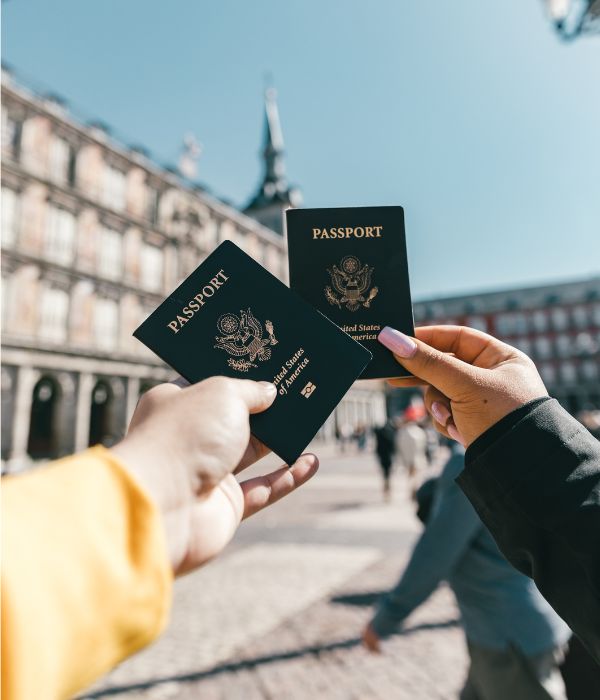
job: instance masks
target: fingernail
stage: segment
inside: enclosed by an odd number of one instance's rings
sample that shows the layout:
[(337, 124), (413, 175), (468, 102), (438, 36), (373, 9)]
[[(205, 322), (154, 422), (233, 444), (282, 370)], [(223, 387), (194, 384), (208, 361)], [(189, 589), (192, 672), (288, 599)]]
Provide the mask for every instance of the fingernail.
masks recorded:
[(451, 424), (447, 425), (446, 429), (451, 438), (458, 442), (464, 446), (464, 439), (456, 427), (452, 422)]
[(266, 392), (270, 394), (274, 394), (278, 391), (276, 387), (273, 383), (265, 381), (260, 381), (259, 384), (261, 384), (264, 388)]
[(400, 357), (405, 358), (409, 358), (413, 357), (417, 350), (417, 346), (413, 339), (401, 332), (386, 325), (378, 336), (378, 341), (388, 349)]
[(431, 405), (431, 412), (436, 421), (442, 425), (445, 426), (452, 414), (444, 404), (440, 402), (434, 401)]

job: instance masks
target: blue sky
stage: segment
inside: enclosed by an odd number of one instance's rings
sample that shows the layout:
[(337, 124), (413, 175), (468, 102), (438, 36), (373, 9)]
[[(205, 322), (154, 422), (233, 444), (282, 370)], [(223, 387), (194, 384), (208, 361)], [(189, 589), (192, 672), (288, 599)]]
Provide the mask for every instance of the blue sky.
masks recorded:
[(416, 298), (598, 274), (600, 270), (600, 94), (600, 37), (562, 44), (547, 23), (540, 0), (413, 2), (406, 0), (222, 0), (214, 2), (140, 0), (89, 2), (78, 0), (10, 0), (3, 4), (3, 59), (22, 73), (64, 96), (73, 106), (110, 124), (129, 141), (146, 145), (161, 162), (175, 161), (184, 132), (194, 131), (204, 146), (198, 177), (217, 193), (243, 205), (261, 176), (258, 155), (262, 133), (262, 95), (265, 71), (272, 73), (277, 88), (287, 152), (288, 177), (302, 187), (306, 206), (401, 204), (405, 207), (413, 292)]

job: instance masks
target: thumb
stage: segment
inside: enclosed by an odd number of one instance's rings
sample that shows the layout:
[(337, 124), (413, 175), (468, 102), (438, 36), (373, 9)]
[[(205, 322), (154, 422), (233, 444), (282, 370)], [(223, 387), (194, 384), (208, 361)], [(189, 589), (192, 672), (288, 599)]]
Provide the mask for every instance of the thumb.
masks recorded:
[(392, 351), (396, 360), (414, 375), (435, 387), (452, 400), (467, 384), (471, 384), (474, 378), (475, 369), (470, 365), (417, 339), (410, 337), (395, 329), (386, 326), (379, 334), (378, 339), (385, 347)]
[(270, 382), (234, 379), (236, 391), (246, 404), (250, 413), (252, 414), (261, 412), (267, 409), (273, 402), (277, 394), (277, 389), (275, 385)]

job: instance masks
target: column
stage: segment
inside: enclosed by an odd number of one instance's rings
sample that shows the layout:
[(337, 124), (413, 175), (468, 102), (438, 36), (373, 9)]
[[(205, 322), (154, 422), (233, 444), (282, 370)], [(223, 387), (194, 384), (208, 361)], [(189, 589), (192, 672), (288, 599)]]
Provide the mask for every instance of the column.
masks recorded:
[(95, 381), (92, 374), (82, 372), (79, 376), (75, 422), (75, 452), (84, 450), (88, 447), (91, 409), (92, 393)]
[(140, 380), (136, 377), (127, 377), (126, 402), (126, 430), (129, 425), (132, 416), (138, 401), (140, 389)]
[(30, 422), (33, 390), (39, 377), (39, 372), (31, 367), (20, 366), (17, 371), (15, 407), (13, 418), (12, 435), (12, 448), (10, 460), (18, 470), (22, 466), (27, 457), (27, 450), (29, 435)]

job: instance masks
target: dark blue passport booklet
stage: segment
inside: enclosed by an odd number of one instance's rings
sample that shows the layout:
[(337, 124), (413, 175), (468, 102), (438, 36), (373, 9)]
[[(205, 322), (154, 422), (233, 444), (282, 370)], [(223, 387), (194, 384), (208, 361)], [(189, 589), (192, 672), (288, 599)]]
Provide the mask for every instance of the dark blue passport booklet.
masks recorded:
[(410, 375), (377, 340), (380, 330), (387, 325), (414, 336), (413, 317), (409, 282), (403, 208), (399, 206), (296, 209), (286, 211), (286, 221), (289, 257), (290, 287), (315, 308), (319, 310), (353, 338), (371, 351), (373, 358), (361, 375), (363, 379), (386, 378)]
[(135, 330), (134, 335), (191, 383), (216, 375), (269, 381), (277, 384), (278, 394), (274, 403), (266, 412), (250, 416), (252, 433), (290, 465), (297, 459), (370, 360), (372, 354), (297, 295), (234, 244), (226, 240)]

